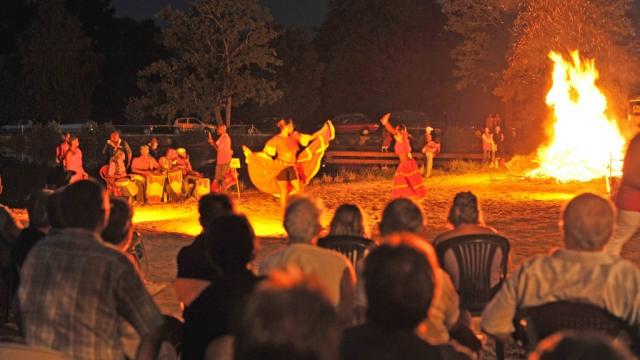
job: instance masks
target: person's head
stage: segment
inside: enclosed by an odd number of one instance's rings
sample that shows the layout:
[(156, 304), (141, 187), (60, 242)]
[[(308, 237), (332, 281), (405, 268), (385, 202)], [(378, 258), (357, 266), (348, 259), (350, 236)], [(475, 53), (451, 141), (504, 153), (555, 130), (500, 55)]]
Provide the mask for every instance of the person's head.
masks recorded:
[(151, 149), (156, 149), (158, 146), (158, 139), (154, 137), (150, 139), (149, 145)]
[(168, 148), (166, 152), (166, 157), (169, 159), (173, 160), (177, 158), (178, 157), (178, 153), (177, 153), (176, 149), (172, 148)]
[(495, 133), (498, 134), (502, 131), (501, 130), (500, 126), (496, 126), (494, 130)]
[(109, 199), (103, 186), (95, 180), (89, 179), (75, 182), (69, 185), (62, 190), (60, 201), (60, 206), (63, 224), (67, 227), (74, 228), (80, 228), (96, 232), (101, 233), (105, 227), (109, 218), (110, 204)]
[(149, 146), (147, 145), (141, 145), (140, 148), (140, 155), (143, 156), (148, 156), (150, 152), (149, 150)]
[(566, 206), (564, 210), (561, 224), (564, 232), (565, 247), (568, 249), (587, 251), (598, 251), (602, 249), (609, 240), (612, 234), (615, 219), (613, 207), (609, 201), (599, 196), (589, 193), (584, 193), (572, 199)]
[(70, 132), (66, 132), (63, 137), (63, 139), (65, 142), (69, 142), (71, 137), (71, 133)]
[(343, 204), (338, 207), (330, 224), (330, 234), (340, 236), (365, 236), (366, 228), (365, 230), (364, 217), (362, 211), (357, 205), (351, 204)]
[(102, 232), (102, 239), (106, 242), (116, 246), (125, 252), (129, 247), (133, 234), (133, 230), (134, 228), (132, 223), (133, 213), (133, 209), (128, 202), (120, 198), (112, 198), (110, 202), (111, 209), (108, 224)]
[(366, 257), (364, 270), (365, 290), (368, 302), (367, 315), (368, 321), (384, 329), (391, 330), (413, 330), (427, 315), (434, 294), (438, 289), (434, 274), (438, 266), (434, 250), (427, 242), (415, 235), (408, 233), (397, 233), (382, 240), (382, 245), (376, 248)]
[(42, 190), (38, 190), (29, 195), (27, 202), (27, 210), (29, 218), (29, 226), (36, 229), (48, 229), (50, 225), (48, 217), (48, 202), (53, 190), (43, 189)]
[(79, 139), (77, 136), (72, 136), (69, 141), (70, 147), (74, 149), (78, 148), (80, 144)]
[(395, 130), (399, 133), (401, 134), (405, 134), (407, 133), (407, 129), (405, 125), (400, 123), (395, 126)]
[(321, 208), (317, 201), (311, 197), (298, 195), (290, 198), (285, 210), (284, 223), (284, 227), (291, 242), (306, 243), (312, 243), (319, 233), (321, 229), (320, 219), (321, 213)]
[(208, 225), (205, 234), (205, 241), (207, 245), (207, 252), (213, 263), (219, 266), (223, 273), (228, 273), (240, 271), (247, 268), (248, 263), (253, 259), (256, 246), (255, 241), (255, 235), (252, 227), (245, 216), (231, 214), (217, 217)]
[(485, 127), (484, 132), (486, 134), (490, 134), (491, 131), (489, 127)]
[(382, 236), (385, 236), (396, 232), (400, 232), (404, 231), (416, 234), (422, 234), (424, 230), (424, 220), (422, 212), (416, 203), (407, 198), (400, 198), (392, 200), (388, 203), (383, 211), (382, 218), (379, 225), (379, 229)]
[(546, 338), (539, 343), (536, 348), (529, 356), (528, 360), (598, 360), (602, 359), (613, 360), (631, 360), (636, 358), (620, 342), (616, 342), (606, 335), (600, 332), (590, 331), (577, 332), (575, 331), (564, 330), (556, 333)]
[(46, 184), (46, 188), (54, 190), (65, 186), (69, 184), (71, 178), (75, 172), (68, 170), (61, 166), (57, 166), (51, 169), (47, 175)]
[(430, 126), (427, 126), (425, 129), (425, 133), (430, 134), (432, 133), (434, 129)]
[(120, 132), (118, 131), (113, 131), (110, 135), (110, 140), (115, 143), (116, 141), (117, 143), (120, 139)]
[(240, 318), (235, 336), (234, 353), (236, 360), (265, 359), (312, 360), (330, 360), (337, 359), (340, 336), (340, 329), (336, 311), (326, 296), (324, 290), (313, 278), (304, 278), (299, 270), (295, 273), (273, 272), (269, 279), (262, 281), (250, 296)]
[(234, 211), (233, 205), (229, 196), (223, 193), (211, 193), (201, 197), (198, 203), (199, 221), (204, 230), (215, 218), (222, 216), (231, 215)]
[(187, 152), (185, 148), (179, 147), (181, 148), (176, 149), (176, 152), (178, 157), (184, 159), (188, 157)]
[(286, 134), (286, 135), (290, 134), (294, 131), (295, 127), (294, 123), (292, 118), (288, 117), (284, 117), (280, 119), (279, 119), (276, 124), (282, 134)]
[(62, 217), (61, 201), (62, 193), (62, 188), (52, 192), (48, 198), (47, 211), (47, 216), (49, 224), (52, 228), (61, 229), (65, 227), (64, 221)]
[(226, 124), (222, 123), (216, 126), (216, 131), (218, 135), (222, 135), (226, 133), (227, 129)]
[(477, 225), (482, 223), (480, 211), (478, 204), (477, 197), (472, 192), (469, 191), (465, 192), (460, 192), (456, 194), (451, 205), (448, 217), (449, 223), (455, 227), (457, 227), (463, 224), (468, 224)]
[(120, 161), (124, 161), (126, 158), (126, 156), (123, 150), (119, 149), (117, 150), (116, 150), (112, 158), (112, 161), (116, 162)]

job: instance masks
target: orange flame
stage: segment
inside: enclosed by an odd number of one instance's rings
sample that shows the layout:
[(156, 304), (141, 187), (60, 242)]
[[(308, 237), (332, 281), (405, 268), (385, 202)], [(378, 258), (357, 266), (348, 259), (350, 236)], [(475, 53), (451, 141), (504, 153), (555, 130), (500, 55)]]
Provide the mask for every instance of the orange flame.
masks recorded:
[(548, 56), (554, 62), (553, 71), (553, 84), (546, 97), (546, 104), (553, 109), (555, 121), (550, 132), (550, 142), (538, 150), (536, 160), (539, 164), (538, 168), (529, 172), (529, 176), (544, 177), (551, 177), (563, 182), (574, 180), (581, 181), (588, 181), (596, 178), (621, 174), (621, 165), (619, 160), (623, 158), (625, 140), (621, 134), (616, 121), (606, 115), (607, 99), (595, 83), (599, 76), (593, 59), (585, 60), (580, 58), (578, 51), (572, 51), (571, 60), (567, 62), (558, 52), (550, 52)]

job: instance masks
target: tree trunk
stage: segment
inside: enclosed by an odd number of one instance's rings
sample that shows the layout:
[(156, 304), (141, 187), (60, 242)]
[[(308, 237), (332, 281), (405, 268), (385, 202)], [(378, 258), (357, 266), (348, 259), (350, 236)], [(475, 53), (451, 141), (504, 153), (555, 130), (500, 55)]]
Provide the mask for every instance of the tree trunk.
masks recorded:
[(231, 126), (230, 121), (231, 123), (232, 105), (232, 97), (228, 95), (225, 107), (225, 111), (226, 123), (227, 128), (229, 128)]
[(216, 121), (216, 124), (221, 124), (223, 121), (220, 109), (220, 108), (221, 107), (216, 105), (214, 108), (214, 113)]

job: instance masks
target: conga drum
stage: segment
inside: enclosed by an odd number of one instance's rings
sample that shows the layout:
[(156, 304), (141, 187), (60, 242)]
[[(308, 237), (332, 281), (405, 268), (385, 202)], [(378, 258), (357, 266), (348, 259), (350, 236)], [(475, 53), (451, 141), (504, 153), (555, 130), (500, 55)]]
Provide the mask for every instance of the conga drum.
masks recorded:
[(167, 175), (169, 188), (177, 197), (182, 198), (183, 182), (183, 176), (181, 170), (175, 170), (174, 171), (170, 171)]
[(163, 173), (152, 173), (146, 176), (146, 197), (147, 203), (152, 204), (157, 204), (162, 202), (164, 184), (166, 177)]
[(119, 188), (122, 195), (123, 196), (131, 197), (135, 197), (138, 193), (138, 188), (137, 186), (131, 179), (127, 178), (120, 178), (115, 181), (115, 185)]
[(194, 197), (198, 200), (202, 197), (210, 193), (210, 181), (208, 178), (205, 177), (196, 179), (196, 181), (194, 193)]

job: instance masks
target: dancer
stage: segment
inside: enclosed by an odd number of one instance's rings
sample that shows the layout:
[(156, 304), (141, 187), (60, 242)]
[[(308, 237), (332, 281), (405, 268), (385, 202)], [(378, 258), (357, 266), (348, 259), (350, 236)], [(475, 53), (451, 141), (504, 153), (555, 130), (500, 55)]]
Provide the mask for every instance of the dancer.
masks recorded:
[[(283, 118), (278, 120), (277, 125), (280, 129), (280, 133), (274, 136), (266, 143), (263, 152), (252, 153), (247, 147), (243, 146), (250, 179), (255, 186), (262, 191), (279, 197), (282, 209), (284, 209), (289, 195), (301, 191), (303, 186), (307, 184), (318, 171), (322, 157), (331, 140), (335, 138), (335, 130), (329, 119), (322, 128), (312, 135), (303, 134), (296, 131), (292, 118)], [(307, 147), (299, 153), (300, 146)]]
[(219, 136), (217, 140), (214, 140), (210, 132), (208, 136), (208, 143), (217, 151), (216, 159), (216, 163), (214, 177), (211, 187), (215, 192), (222, 192), (226, 191), (225, 180), (227, 174), (233, 171), (230, 166), (233, 154), (231, 138), (227, 132), (226, 124), (220, 124), (216, 127), (216, 131)]
[(65, 170), (73, 172), (70, 182), (71, 183), (84, 179), (88, 179), (88, 175), (83, 167), (83, 159), (82, 152), (79, 147), (79, 138), (73, 135), (70, 139), (70, 146), (66, 153), (64, 162), (64, 166)]
[(489, 127), (485, 127), (484, 132), (482, 136), (483, 164), (487, 164), (492, 167), (495, 159), (495, 151), (494, 149), (495, 145), (493, 135)]
[(405, 126), (400, 123), (394, 127), (389, 122), (391, 113), (383, 115), (380, 121), (387, 131), (392, 134), (395, 140), (394, 152), (398, 155), (400, 162), (396, 170), (393, 180), (392, 198), (406, 197), (413, 198), (418, 201), (424, 198), (425, 192), (422, 176), (416, 162), (412, 157), (411, 152), (411, 146), (409, 140), (409, 135)]

